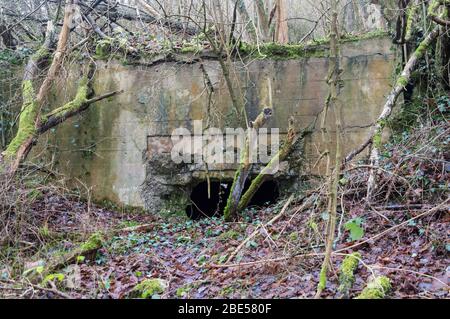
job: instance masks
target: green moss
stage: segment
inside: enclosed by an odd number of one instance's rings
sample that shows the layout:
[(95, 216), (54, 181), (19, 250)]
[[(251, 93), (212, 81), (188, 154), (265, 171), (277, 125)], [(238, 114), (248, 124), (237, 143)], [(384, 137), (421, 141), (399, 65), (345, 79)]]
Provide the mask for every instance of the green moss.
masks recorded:
[(350, 290), (355, 280), (354, 273), (358, 266), (359, 262), (361, 258), (361, 253), (356, 252), (347, 256), (343, 261), (340, 270), (340, 275), (339, 280), (340, 282), (339, 291), (345, 294)]
[(436, 11), (441, 4), (441, 1), (437, 0), (432, 0), (428, 7), (428, 11), (427, 12), (428, 16), (432, 17), (437, 15)]
[(222, 241), (227, 241), (231, 239), (233, 240), (237, 240), (239, 238), (240, 234), (240, 233), (232, 229), (228, 231), (221, 234), (218, 238)]
[(404, 76), (399, 76), (396, 82), (397, 85), (404, 87), (408, 84), (408, 79)]
[(381, 276), (377, 277), (369, 283), (367, 285), (360, 294), (360, 295), (355, 298), (356, 299), (381, 299), (385, 298), (388, 292), (389, 292), (391, 288), (391, 284), (389, 279), (385, 276)]
[(28, 139), (34, 136), (36, 132), (35, 122), (37, 118), (38, 112), (38, 107), (35, 98), (35, 94), (33, 86), (31, 80), (27, 80), (22, 83), (22, 90), (23, 102), (21, 112), (19, 119), (19, 124), (17, 134), (8, 146), (4, 153), (5, 157), (14, 157), (22, 144)]
[[(372, 31), (361, 34), (343, 34), (341, 37), (340, 42), (343, 43), (355, 42), (360, 41), (389, 36), (388, 32), (382, 29), (378, 29)], [(321, 37), (323, 38), (315, 39), (307, 43), (308, 46), (313, 45), (325, 45), (329, 44), (331, 38), (327, 37)]]
[(135, 298), (145, 298), (143, 299), (151, 298), (155, 295), (163, 293), (165, 290), (167, 285), (165, 281), (161, 279), (157, 278), (152, 278), (154, 279), (147, 279), (135, 286), (130, 294), (130, 297)]
[(112, 40), (108, 39), (104, 39), (97, 42), (95, 52), (97, 60), (98, 59), (106, 59), (109, 55), (111, 51)]
[(427, 44), (423, 42), (422, 41), (415, 51), (414, 54), (418, 59), (422, 58), (425, 54), (428, 48), (428, 44)]
[(92, 234), (87, 241), (83, 243), (80, 247), (81, 251), (83, 251), (83, 252), (96, 250), (102, 247), (103, 245), (104, 239), (102, 234), (97, 232), (97, 233)]
[(344, 43), (349, 42), (353, 42), (371, 39), (384, 37), (389, 36), (388, 32), (382, 29), (379, 29), (372, 31), (361, 34), (355, 35), (350, 34), (344, 35), (341, 38), (341, 42)]
[(82, 107), (84, 103), (88, 100), (88, 94), (89, 90), (88, 85), (88, 77), (83, 77), (80, 81), (75, 98), (71, 101), (63, 106), (56, 109), (42, 117), (41, 122), (43, 124), (47, 121), (50, 116), (54, 115), (58, 115), (58, 117), (64, 117), (68, 113), (76, 110)]
[(324, 290), (326, 286), (327, 276), (327, 266), (323, 266), (325, 267), (322, 267), (320, 272), (319, 279), (318, 287), (318, 291), (322, 291)]
[(298, 232), (294, 232), (296, 231), (293, 232), (289, 234), (289, 239), (292, 241), (297, 241), (298, 239)]
[(189, 286), (185, 287), (179, 287), (176, 291), (176, 295), (178, 298), (182, 298), (187, 296), (189, 292), (193, 287), (192, 286)]
[(202, 47), (200, 45), (192, 44), (189, 43), (184, 45), (183, 46), (180, 50), (181, 53), (196, 53), (201, 51), (202, 49)]
[(374, 147), (379, 148), (381, 147), (382, 143), (382, 137), (383, 129), (386, 125), (387, 122), (386, 119), (382, 119), (378, 121), (377, 122), (377, 128), (374, 134), (372, 141)]
[[(328, 57), (329, 53), (329, 49), (327, 46), (329, 43), (329, 38), (324, 38), (322, 39), (316, 40), (305, 45), (301, 44), (290, 44), (268, 43), (264, 43), (257, 45), (241, 42), (239, 48), (241, 54), (261, 59), (268, 58), (275, 60), (283, 60), (303, 58), (322, 57)], [(389, 34), (383, 30), (376, 30), (374, 31), (359, 35), (346, 35), (341, 38), (341, 43), (353, 42), (386, 36)]]
[(328, 49), (323, 47), (316, 46), (308, 46), (292, 44), (287, 44), (285, 45), (277, 43), (264, 43), (258, 46), (245, 43), (241, 43), (239, 50), (241, 54), (252, 57), (262, 59), (269, 58), (275, 60), (281, 60), (296, 59), (306, 57), (324, 57), (328, 56)]
[(49, 56), (50, 53), (48, 49), (44, 47), (42, 47), (36, 51), (32, 56), (32, 59), (35, 61), (43, 59)]
[(381, 132), (382, 131), (378, 132), (373, 136), (373, 140), (372, 140), (374, 147), (379, 148), (381, 147), (382, 141), (382, 136)]
[(411, 39), (413, 28), (414, 30), (413, 25), (415, 21), (417, 13), (419, 6), (414, 4), (415, 3), (410, 3), (410, 5), (408, 6), (406, 14), (407, 16), (406, 28), (405, 33), (405, 41), (409, 41)]

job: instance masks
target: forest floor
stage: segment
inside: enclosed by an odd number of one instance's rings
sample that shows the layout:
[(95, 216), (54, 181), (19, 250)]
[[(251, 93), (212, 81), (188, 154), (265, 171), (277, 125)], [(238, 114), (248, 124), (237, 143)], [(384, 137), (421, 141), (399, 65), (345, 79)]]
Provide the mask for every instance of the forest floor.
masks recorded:
[[(267, 222), (280, 212), (285, 200), (281, 200), (277, 205), (259, 209), (247, 209), (239, 223), (224, 223), (221, 218), (208, 218), (196, 221), (178, 217), (160, 218), (137, 212), (118, 212), (81, 202), (49, 191), (33, 202), (30, 213), (38, 230), (28, 234), (39, 239), (42, 248), (30, 257), (16, 260), (21, 264), (1, 269), (0, 293), (1, 297), (52, 298), (70, 297), (77, 298), (126, 298), (137, 284), (148, 278), (162, 278), (167, 285), (163, 293), (155, 294), (153, 298), (312, 298), (316, 290), (323, 250), (322, 225), (323, 216), (315, 216), (310, 213), (297, 213), (295, 200), (280, 219), (271, 226), (261, 227), (258, 235), (247, 242), (232, 261), (226, 261), (239, 244), (260, 225)], [(413, 220), (409, 220), (429, 208), (425, 206), (415, 209), (398, 208), (366, 213), (363, 207), (354, 206), (346, 213), (348, 217), (357, 216), (362, 220), (363, 236), (355, 241), (348, 230), (343, 230), (335, 249), (343, 252), (333, 257), (333, 267), (323, 297), (339, 297), (337, 290), (340, 265), (345, 255), (357, 250), (363, 256), (356, 273), (356, 280), (349, 297), (354, 297), (362, 290), (372, 273), (388, 275), (393, 288), (388, 296), (392, 298), (449, 298), (449, 285), (448, 233), (450, 218), (446, 210)], [(49, 259), (80, 244), (80, 239), (99, 231), (109, 235), (92, 260), (86, 259), (57, 272), (64, 274), (64, 280), (55, 280), (46, 288), (45, 284), (30, 286), (24, 276), (14, 276), (11, 267), (26, 269), (37, 265), (39, 260)], [(404, 226), (395, 228), (374, 240), (366, 240), (408, 220)], [(138, 225), (148, 225), (139, 230), (131, 231)], [(293, 253), (309, 256), (288, 257)], [(343, 249), (359, 243), (354, 249)]]
[[(68, 190), (54, 173), (47, 173), (38, 181), (36, 171), (23, 174), (22, 179), (10, 185), (0, 183), (0, 298), (129, 298), (137, 285), (148, 279), (156, 279), (160, 287), (149, 297), (158, 298), (311, 298), (315, 294), (324, 251), (324, 237), (328, 216), (326, 212), (326, 184), (323, 180), (288, 199), (282, 198), (273, 206), (247, 209), (240, 214), (238, 222), (225, 223), (221, 217), (190, 220), (185, 216), (162, 217), (156, 212), (145, 213), (137, 210), (110, 209), (80, 200), (81, 191)], [(414, 115), (411, 129), (399, 131), (383, 148), (378, 177), (377, 191), (371, 202), (366, 200), (368, 168), (364, 163), (356, 162), (346, 168), (339, 183), (338, 228), (327, 285), (322, 298), (356, 297), (366, 285), (372, 276), (384, 275), (390, 278), (392, 288), (386, 298), (449, 298), (450, 278), (450, 199), (449, 195), (450, 175), (450, 125), (445, 110), (450, 110), (450, 99), (446, 96), (432, 101), (434, 106), (419, 104), (430, 112), (428, 117)], [(78, 257), (45, 275), (41, 272), (48, 265), (80, 247), (91, 235), (100, 233), (105, 239), (96, 253)], [(355, 281), (348, 295), (342, 296), (338, 289), (342, 260), (352, 252), (361, 253), (361, 259), (355, 274)], [(89, 192), (81, 197), (90, 199)], [(255, 230), (257, 235), (248, 239)], [(28, 276), (35, 273), (33, 281)], [(423, 122), (419, 126), (415, 118)]]

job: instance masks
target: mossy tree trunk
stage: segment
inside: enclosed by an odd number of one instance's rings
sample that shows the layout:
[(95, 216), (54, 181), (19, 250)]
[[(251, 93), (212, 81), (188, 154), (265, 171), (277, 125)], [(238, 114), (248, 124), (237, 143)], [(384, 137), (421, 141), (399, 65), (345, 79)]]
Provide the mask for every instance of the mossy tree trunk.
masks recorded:
[[(345, 158), (344, 165), (349, 162), (357, 155), (366, 149), (370, 145), (372, 145), (370, 156), (371, 168), (369, 172), (369, 177), (367, 189), (367, 198), (370, 202), (373, 198), (376, 187), (376, 174), (379, 163), (379, 157), (382, 135), (386, 123), (390, 116), (398, 98), (405, 88), (411, 79), (411, 75), (417, 66), (419, 61), (425, 56), (426, 52), (435, 41), (439, 35), (444, 34), (442, 27), (450, 25), (450, 21), (445, 18), (448, 14), (448, 10), (447, 6), (450, 5), (450, 0), (433, 0), (428, 7), (428, 15), (429, 19), (436, 23), (432, 30), (427, 34), (413, 53), (409, 58), (396, 82), (388, 96), (384, 105), (381, 113), (377, 120), (373, 129), (369, 134), (365, 141), (359, 146), (350, 152)], [(444, 9), (439, 12), (440, 8)]]
[[(440, 26), (435, 26), (433, 30), (429, 33), (410, 57), (401, 74), (398, 78), (395, 85), (388, 96), (384, 105), (382, 111), (375, 124), (374, 128), (365, 144), (372, 143), (372, 148), (370, 154), (370, 168), (367, 186), (367, 200), (370, 202), (373, 198), (376, 187), (376, 173), (378, 170), (381, 144), (383, 131), (387, 121), (390, 116), (399, 96), (404, 90), (405, 86), (409, 83), (412, 73), (420, 60), (424, 57), (426, 52), (430, 46), (436, 39), (440, 33)], [(355, 155), (350, 154), (346, 160), (350, 159)]]
[(58, 75), (66, 53), (73, 16), (75, 11), (74, 6), (77, 5), (77, 0), (69, 0), (66, 4), (63, 24), (60, 32), (56, 50), (54, 54), (48, 71), (37, 93), (33, 83), (37, 77), (40, 70), (39, 67), (45, 59), (50, 58), (50, 52), (54, 44), (54, 27), (51, 21), (48, 24), (46, 38), (44, 43), (38, 51), (31, 56), (25, 68), (22, 86), (22, 104), (17, 133), (6, 149), (1, 155), (1, 161), (0, 172), (7, 175), (14, 175), (21, 164), (26, 158), (36, 141), (39, 135), (70, 117), (83, 111), (92, 103), (101, 99), (115, 94), (116, 92), (109, 93), (103, 96), (88, 100), (90, 79), (92, 78), (92, 73), (85, 79), (81, 80), (74, 100), (46, 115), (41, 114), (42, 107), (46, 104), (50, 89)]
[(293, 119), (292, 117), (289, 122), (289, 127), (286, 139), (283, 145), (279, 151), (275, 154), (269, 162), (263, 169), (252, 181), (248, 189), (242, 196), (238, 204), (237, 211), (242, 211), (246, 207), (253, 197), (256, 192), (267, 178), (270, 176), (275, 169), (277, 165), (286, 158), (287, 155), (291, 152), (292, 148), (296, 141), (296, 134)]
[(224, 210), (224, 217), (226, 221), (230, 221), (234, 219), (238, 211), (238, 207), (245, 184), (250, 172), (252, 165), (250, 158), (253, 149), (254, 152), (256, 140), (254, 134), (265, 124), (272, 114), (272, 108), (265, 108), (258, 116), (254, 122), (252, 122), (248, 130), (244, 145), (244, 149), (241, 150), (240, 164), (237, 170), (231, 187), (229, 196), (227, 200), (227, 204)]
[(21, 161), (21, 157), (26, 157), (30, 147), (32, 139), (35, 135), (36, 131), (36, 123), (39, 111), (39, 106), (37, 102), (35, 89), (32, 82), (37, 78), (39, 71), (39, 66), (50, 56), (50, 52), (55, 42), (55, 28), (52, 22), (48, 21), (45, 40), (41, 47), (30, 57), (25, 67), (22, 83), (22, 106), (18, 126), (18, 130), (15, 136), (2, 154), (2, 172), (10, 172), (14, 173), (17, 169)]

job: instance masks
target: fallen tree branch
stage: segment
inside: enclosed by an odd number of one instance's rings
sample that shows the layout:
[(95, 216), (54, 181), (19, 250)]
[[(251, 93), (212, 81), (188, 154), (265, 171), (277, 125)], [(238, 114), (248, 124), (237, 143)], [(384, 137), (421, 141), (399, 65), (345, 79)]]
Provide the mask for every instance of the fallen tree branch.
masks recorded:
[(34, 283), (40, 279), (45, 277), (46, 275), (51, 274), (64, 267), (70, 264), (77, 262), (79, 258), (91, 258), (95, 257), (95, 253), (102, 247), (105, 239), (101, 233), (93, 233), (89, 238), (89, 239), (78, 247), (64, 254), (57, 256), (49, 261), (45, 266), (42, 272), (39, 273), (35, 272), (30, 272), (30, 276), (29, 280)]
[(264, 108), (264, 109), (252, 123), (251, 121), (245, 141), (244, 148), (241, 152), (241, 156), (239, 168), (237, 169), (230, 191), (227, 201), (227, 204), (224, 210), (224, 217), (226, 221), (231, 221), (235, 217), (238, 210), (238, 206), (244, 186), (252, 166), (250, 159), (251, 154), (249, 154), (255, 150), (256, 137), (254, 136), (256, 131), (265, 124), (272, 114), (272, 108)]
[(246, 207), (265, 180), (276, 171), (281, 161), (283, 161), (290, 152), (297, 139), (293, 121), (293, 117), (289, 121), (289, 127), (287, 135), (286, 140), (283, 146), (273, 157), (269, 162), (258, 175), (258, 176), (253, 179), (248, 189), (242, 196), (238, 204), (238, 211), (242, 210)]
[(37, 130), (38, 134), (42, 134), (61, 123), (74, 116), (81, 113), (89, 108), (91, 104), (113, 96), (117, 94), (124, 92), (122, 91), (114, 91), (93, 98), (80, 101), (76, 98), (72, 101), (61, 107), (44, 116), (45, 120), (40, 124)]

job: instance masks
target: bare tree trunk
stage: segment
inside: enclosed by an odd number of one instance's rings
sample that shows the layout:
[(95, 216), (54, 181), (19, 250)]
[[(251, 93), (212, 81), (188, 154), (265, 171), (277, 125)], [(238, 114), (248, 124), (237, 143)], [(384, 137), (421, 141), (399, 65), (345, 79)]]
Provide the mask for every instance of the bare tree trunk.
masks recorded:
[(288, 27), (286, 9), (285, 0), (277, 0), (277, 5), (276, 14), (277, 18), (275, 32), (275, 42), (282, 44), (286, 44), (289, 42), (288, 31)]
[(264, 0), (256, 0), (256, 4), (258, 17), (258, 23), (263, 41), (268, 41), (270, 36), (269, 21), (268, 16), (265, 5)]
[(341, 103), (338, 99), (340, 92), (340, 84), (341, 82), (340, 75), (342, 71), (340, 68), (339, 35), (338, 22), (338, 4), (339, 0), (331, 0), (331, 7), (330, 42), (330, 62), (329, 83), (330, 87), (329, 104), (334, 109), (336, 132), (336, 143), (335, 166), (329, 184), (328, 210), (329, 214), (327, 225), (325, 257), (322, 266), (315, 298), (319, 298), (323, 290), (326, 286), (327, 276), (327, 272), (329, 267), (335, 234), (337, 209), (337, 199), (338, 185), (340, 173), (342, 152), (341, 139), (342, 124), (341, 121)]
[(250, 17), (246, 8), (244, 0), (236, 0), (237, 2), (237, 8), (241, 18), (241, 22), (245, 25), (245, 29), (247, 32), (249, 36), (251, 42), (257, 42), (257, 34), (256, 29), (254, 23)]

